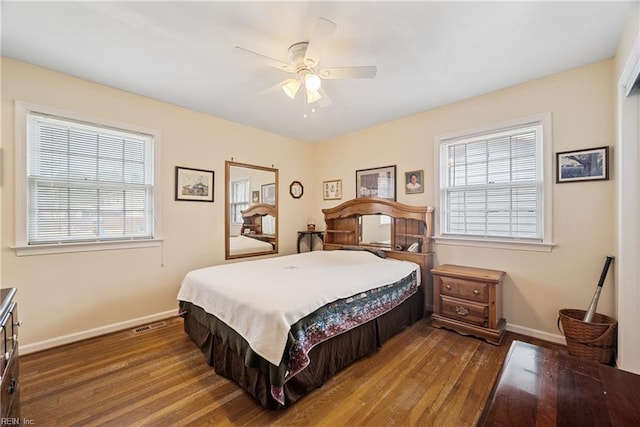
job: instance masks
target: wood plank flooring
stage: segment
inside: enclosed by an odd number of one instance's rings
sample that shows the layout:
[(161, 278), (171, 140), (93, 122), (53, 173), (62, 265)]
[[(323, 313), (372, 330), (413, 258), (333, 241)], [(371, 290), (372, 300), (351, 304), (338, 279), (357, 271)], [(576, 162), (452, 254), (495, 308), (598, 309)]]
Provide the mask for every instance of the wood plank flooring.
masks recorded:
[(420, 321), (393, 338), (375, 353), (360, 360), (338, 373), (323, 386), (284, 410), (267, 411), (234, 383), (218, 375), (207, 365), (201, 352), (183, 331), (181, 318), (165, 320), (165, 326), (138, 334), (128, 330), (20, 357), (21, 416), (39, 426), (201, 426), (210, 425), (233, 426), (388, 426), (474, 426), (478, 420), (511, 343), (515, 339), (554, 349), (563, 349), (557, 345), (509, 333), (501, 346), (495, 346), (478, 339), (462, 336), (450, 331), (432, 328), (429, 320)]

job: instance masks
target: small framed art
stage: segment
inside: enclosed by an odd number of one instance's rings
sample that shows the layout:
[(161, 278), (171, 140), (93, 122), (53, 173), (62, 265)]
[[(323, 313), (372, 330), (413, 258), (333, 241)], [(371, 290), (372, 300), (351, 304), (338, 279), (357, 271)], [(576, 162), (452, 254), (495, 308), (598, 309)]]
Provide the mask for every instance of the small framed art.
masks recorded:
[(252, 191), (252, 203), (255, 204), (260, 203), (260, 191), (256, 190), (254, 191)]
[(609, 146), (603, 146), (594, 148), (556, 153), (556, 169), (557, 183), (598, 180), (609, 180), (609, 175), (608, 160)]
[(424, 193), (424, 174), (423, 170), (416, 170), (405, 172), (405, 193), (409, 194)]
[(261, 186), (262, 199), (262, 203), (271, 205), (275, 205), (275, 183), (271, 183), (269, 184), (265, 184)]
[(328, 181), (323, 181), (323, 200), (337, 200), (342, 198), (342, 180), (332, 180)]
[(175, 171), (175, 200), (184, 201), (191, 201), (214, 202), (214, 171), (189, 168), (176, 166)]
[(396, 200), (396, 165), (360, 170), (356, 170), (356, 198), (367, 197), (375, 197)]

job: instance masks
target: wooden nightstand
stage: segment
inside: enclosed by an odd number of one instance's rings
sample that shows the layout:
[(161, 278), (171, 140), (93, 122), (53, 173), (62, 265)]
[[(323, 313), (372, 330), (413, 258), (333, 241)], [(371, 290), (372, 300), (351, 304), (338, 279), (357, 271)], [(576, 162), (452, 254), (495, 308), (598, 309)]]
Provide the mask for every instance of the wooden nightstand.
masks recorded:
[(506, 272), (500, 271), (444, 264), (431, 270), (433, 274), (434, 304), (434, 312), (432, 316), (432, 326), (451, 329), (461, 334), (477, 336), (493, 344), (499, 345), (504, 337), (506, 322), (502, 317), (502, 302), (500, 284)]

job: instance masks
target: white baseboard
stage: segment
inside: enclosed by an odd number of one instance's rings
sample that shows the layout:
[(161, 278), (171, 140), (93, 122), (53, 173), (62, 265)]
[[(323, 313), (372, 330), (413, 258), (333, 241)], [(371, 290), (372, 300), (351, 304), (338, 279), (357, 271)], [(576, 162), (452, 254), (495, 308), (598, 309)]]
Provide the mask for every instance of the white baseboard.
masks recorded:
[[(505, 330), (520, 334), (530, 337), (554, 343), (566, 345), (566, 340), (563, 335), (555, 334), (550, 333), (517, 325), (507, 323)], [(427, 305), (427, 310), (433, 312), (435, 306), (431, 305)]]
[(19, 346), (20, 354), (24, 355), (75, 342), (126, 329), (131, 328), (176, 316), (178, 312), (176, 308), (168, 311), (112, 324), (99, 327), (42, 341), (34, 343)]
[[(159, 313), (130, 320), (62, 336), (47, 340), (25, 345), (20, 345), (19, 352), (24, 355), (67, 344), (134, 327), (166, 319), (177, 315), (177, 310), (170, 310), (165, 312)], [(506, 329), (509, 331), (550, 342), (561, 344), (566, 344), (564, 336), (511, 324), (507, 324)]]
[(559, 344), (567, 344), (564, 335), (554, 334), (517, 325), (510, 324), (508, 323), (505, 330), (542, 340)]

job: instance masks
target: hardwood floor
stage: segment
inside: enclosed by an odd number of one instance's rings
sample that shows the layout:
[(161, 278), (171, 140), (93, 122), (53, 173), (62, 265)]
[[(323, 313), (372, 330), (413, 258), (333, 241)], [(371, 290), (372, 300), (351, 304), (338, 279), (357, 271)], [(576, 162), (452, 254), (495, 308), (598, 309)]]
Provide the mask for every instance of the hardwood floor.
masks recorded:
[(166, 325), (137, 334), (128, 330), (21, 357), (21, 417), (39, 426), (181, 426), (185, 425), (282, 426), (341, 426), (417, 425), (424, 426), (471, 426), (476, 424), (511, 343), (514, 338), (557, 350), (564, 347), (509, 333), (500, 347), (446, 330), (432, 328), (428, 320), (418, 322), (389, 341), (377, 352), (360, 360), (338, 373), (323, 386), (284, 410), (271, 412), (262, 407), (234, 383), (216, 374), (205, 362), (203, 355), (182, 330), (182, 319), (177, 317), (164, 321)]

